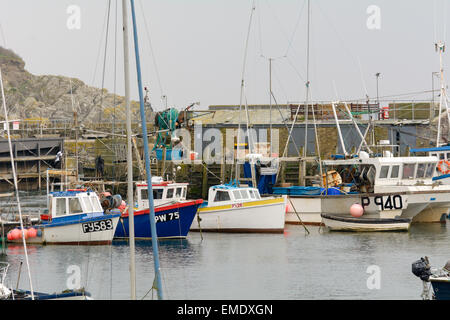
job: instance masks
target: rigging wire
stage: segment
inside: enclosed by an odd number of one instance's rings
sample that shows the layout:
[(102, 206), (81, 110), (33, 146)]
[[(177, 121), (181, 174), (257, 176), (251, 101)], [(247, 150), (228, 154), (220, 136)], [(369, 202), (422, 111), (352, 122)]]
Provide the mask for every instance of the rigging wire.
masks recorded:
[(145, 12), (143, 8), (142, 2), (139, 0), (138, 2), (140, 6), (143, 18), (146, 34), (150, 49), (153, 63), (155, 70), (155, 72), (157, 79), (161, 95), (161, 98), (166, 97), (167, 97), (163, 89), (161, 78), (155, 56), (152, 43), (148, 25), (144, 13)]
[(109, 28), (110, 20), (110, 16), (111, 0), (108, 0), (107, 20), (106, 27), (105, 45), (104, 49), (103, 70), (102, 74), (101, 95), (101, 99), (99, 117), (99, 123), (100, 123), (102, 119), (103, 107), (104, 87), (105, 73), (107, 54), (108, 42)]

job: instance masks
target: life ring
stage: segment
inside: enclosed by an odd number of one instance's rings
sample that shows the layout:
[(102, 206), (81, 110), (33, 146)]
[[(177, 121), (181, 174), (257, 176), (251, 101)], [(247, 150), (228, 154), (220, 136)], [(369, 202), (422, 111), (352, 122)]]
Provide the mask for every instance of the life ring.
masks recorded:
[[(450, 172), (450, 162), (447, 160), (443, 160), (439, 161), (439, 162), (437, 166), (437, 169), (443, 174), (449, 174)], [(444, 162), (446, 166), (446, 170), (444, 170), (442, 165), (444, 164)]]

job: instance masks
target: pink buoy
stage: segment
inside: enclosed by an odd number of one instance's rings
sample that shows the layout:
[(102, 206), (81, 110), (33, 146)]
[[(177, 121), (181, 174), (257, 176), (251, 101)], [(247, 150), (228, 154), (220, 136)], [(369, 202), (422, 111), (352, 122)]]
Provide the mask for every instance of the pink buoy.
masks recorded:
[(29, 238), (33, 238), (37, 236), (37, 230), (34, 228), (29, 228), (27, 233)]
[(364, 212), (364, 208), (359, 204), (355, 203), (350, 208), (350, 214), (354, 217), (360, 217), (362, 216)]
[(21, 231), (18, 229), (13, 229), (11, 232), (11, 236), (12, 240), (17, 240), (21, 238)]

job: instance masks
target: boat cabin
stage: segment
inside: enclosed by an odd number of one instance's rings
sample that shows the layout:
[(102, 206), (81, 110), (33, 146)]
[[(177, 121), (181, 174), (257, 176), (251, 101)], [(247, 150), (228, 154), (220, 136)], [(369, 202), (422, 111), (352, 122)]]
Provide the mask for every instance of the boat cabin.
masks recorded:
[(420, 184), (431, 184), (435, 173), (438, 160), (435, 156), (417, 157), (386, 157), (364, 158), (357, 158), (346, 160), (336, 160), (324, 161), (323, 163), (327, 170), (333, 167), (339, 174), (343, 184), (349, 184), (353, 183), (360, 187), (362, 192), (374, 192), (381, 187), (390, 186), (408, 186)]
[(243, 187), (237, 187), (225, 185), (219, 185), (210, 187), (208, 197), (208, 206), (215, 205), (221, 205), (246, 202), (260, 200), (261, 197), (257, 188)]
[[(160, 181), (162, 182), (152, 183), (153, 197), (155, 206), (166, 204), (172, 202), (176, 202), (186, 200), (188, 183), (178, 183), (170, 181)], [(148, 186), (146, 182), (136, 183), (137, 202), (137, 206), (139, 210), (149, 208), (148, 189)]]
[(48, 196), (48, 215), (41, 215), (41, 219), (46, 220), (68, 217), (76, 215), (85, 214), (89, 216), (94, 216), (103, 215), (104, 211), (100, 203), (99, 197), (95, 192), (82, 190), (67, 190), (69, 191), (51, 192)]

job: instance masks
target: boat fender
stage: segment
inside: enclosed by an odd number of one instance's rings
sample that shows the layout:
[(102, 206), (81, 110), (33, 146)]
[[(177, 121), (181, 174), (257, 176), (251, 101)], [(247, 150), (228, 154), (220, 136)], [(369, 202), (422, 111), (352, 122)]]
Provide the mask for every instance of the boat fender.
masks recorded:
[(364, 209), (360, 204), (356, 203), (350, 207), (350, 213), (353, 217), (357, 217), (357, 218), (362, 216), (364, 212)]

